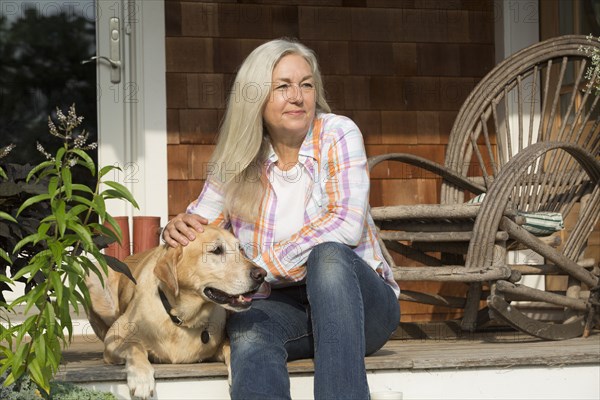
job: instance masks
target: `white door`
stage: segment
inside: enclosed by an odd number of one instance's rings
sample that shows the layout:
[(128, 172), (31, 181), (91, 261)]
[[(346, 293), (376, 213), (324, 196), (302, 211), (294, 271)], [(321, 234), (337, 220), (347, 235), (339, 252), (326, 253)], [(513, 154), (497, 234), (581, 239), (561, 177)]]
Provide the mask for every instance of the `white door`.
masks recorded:
[(137, 0), (96, 0), (97, 25), (98, 127), (99, 144), (98, 159), (99, 166), (116, 165), (122, 169), (109, 178), (123, 184), (129, 188), (140, 206), (140, 210), (134, 210), (130, 205), (115, 201), (108, 205), (108, 210), (113, 216), (124, 215), (161, 216), (161, 226), (165, 225), (168, 214), (167, 203), (166, 116), (164, 0), (147, 1)]
[[(42, 1), (18, 0), (2, 1), (0, 3), (0, 148), (13, 143), (17, 147), (2, 161), (23, 164), (27, 162), (35, 164), (45, 158), (36, 150), (36, 142), (40, 142), (49, 152), (54, 152), (57, 145), (47, 133), (47, 117), (58, 107), (65, 111), (74, 102), (79, 116), (85, 116), (85, 127), (99, 142), (98, 165), (119, 165), (123, 171), (110, 177), (128, 186), (140, 205), (140, 210), (134, 210), (119, 201), (108, 205), (111, 215), (139, 215), (160, 216), (164, 226), (168, 214), (167, 203), (166, 125), (164, 0), (118, 0)], [(97, 57), (120, 58), (118, 68), (112, 68), (110, 62), (103, 59), (87, 62), (93, 55)], [(13, 292), (5, 292), (6, 299), (11, 300), (20, 295), (21, 285)], [(110, 40), (120, 42), (111, 52)], [(112, 70), (118, 70), (120, 77), (115, 77)]]

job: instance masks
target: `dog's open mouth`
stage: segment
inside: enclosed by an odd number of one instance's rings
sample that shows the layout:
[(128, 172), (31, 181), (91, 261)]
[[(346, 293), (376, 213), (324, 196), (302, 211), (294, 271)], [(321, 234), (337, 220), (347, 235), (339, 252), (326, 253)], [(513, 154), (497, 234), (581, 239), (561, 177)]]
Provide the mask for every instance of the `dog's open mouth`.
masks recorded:
[(241, 309), (250, 307), (252, 301), (252, 297), (256, 292), (256, 290), (251, 291), (241, 294), (235, 295), (231, 295), (223, 291), (210, 287), (204, 288), (204, 294), (212, 301), (218, 304), (228, 305), (231, 307)]

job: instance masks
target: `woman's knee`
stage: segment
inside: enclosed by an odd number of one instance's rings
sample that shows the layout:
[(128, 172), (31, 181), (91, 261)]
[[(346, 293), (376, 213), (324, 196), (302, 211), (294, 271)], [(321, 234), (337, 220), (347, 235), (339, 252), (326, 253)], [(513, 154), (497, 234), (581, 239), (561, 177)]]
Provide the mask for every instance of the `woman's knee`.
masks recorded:
[(355, 254), (350, 247), (344, 244), (335, 242), (324, 242), (314, 247), (311, 252), (307, 261), (309, 267), (316, 264), (321, 265), (329, 265), (336, 266), (334, 265), (344, 266), (352, 263), (352, 258)]
[(333, 242), (325, 242), (314, 247), (309, 257), (307, 263), (307, 288), (310, 292), (316, 284), (321, 287), (327, 287), (331, 286), (338, 287), (342, 281), (350, 278), (354, 275), (352, 271), (355, 266), (356, 255), (351, 248), (344, 244)]

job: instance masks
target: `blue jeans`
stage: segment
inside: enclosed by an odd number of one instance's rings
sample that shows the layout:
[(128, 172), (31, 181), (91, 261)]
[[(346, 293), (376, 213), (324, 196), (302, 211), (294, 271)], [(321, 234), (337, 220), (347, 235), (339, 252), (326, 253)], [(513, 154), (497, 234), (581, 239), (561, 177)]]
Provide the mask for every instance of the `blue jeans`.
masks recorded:
[(243, 400), (256, 399), (290, 399), (290, 384), (286, 361), (314, 357), (314, 399), (369, 399), (369, 392), (364, 361), (364, 356), (374, 353), (384, 345), (399, 324), (400, 312), (396, 295), (383, 279), (346, 245), (328, 242), (316, 246), (312, 251), (307, 262), (307, 275), (305, 285), (274, 289), (269, 298), (255, 301), (249, 310), (231, 315), (227, 323), (227, 330), (231, 343), (231, 357), (232, 377), (231, 398)]

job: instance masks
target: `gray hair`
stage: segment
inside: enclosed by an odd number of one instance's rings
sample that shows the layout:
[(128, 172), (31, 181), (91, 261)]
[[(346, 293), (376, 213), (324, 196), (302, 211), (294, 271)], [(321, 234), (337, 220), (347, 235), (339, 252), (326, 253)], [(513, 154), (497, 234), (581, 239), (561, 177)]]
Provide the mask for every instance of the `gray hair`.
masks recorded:
[(225, 212), (250, 221), (257, 217), (264, 190), (264, 182), (262, 176), (262, 170), (270, 149), (269, 140), (264, 131), (262, 113), (271, 93), (272, 73), (278, 62), (286, 55), (297, 54), (303, 57), (310, 66), (315, 84), (316, 112), (331, 112), (326, 100), (321, 75), (316, 57), (313, 51), (299, 42), (287, 39), (276, 39), (263, 44), (251, 52), (240, 67), (230, 93), (224, 118), (220, 128), (216, 147), (211, 159), (212, 170), (210, 178), (222, 186), (225, 198)]

